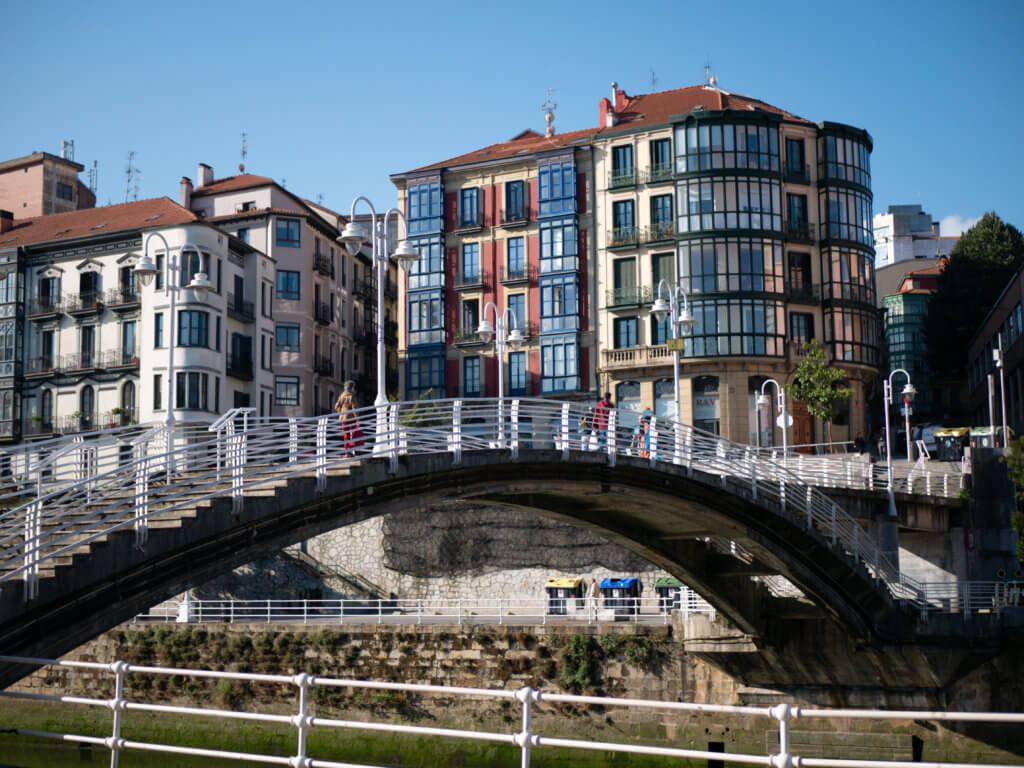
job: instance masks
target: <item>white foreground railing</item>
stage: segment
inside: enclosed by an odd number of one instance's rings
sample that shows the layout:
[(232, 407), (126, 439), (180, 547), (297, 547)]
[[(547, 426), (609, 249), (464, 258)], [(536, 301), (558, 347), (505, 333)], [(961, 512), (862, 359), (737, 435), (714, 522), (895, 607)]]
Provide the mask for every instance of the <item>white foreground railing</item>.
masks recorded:
[(704, 615), (714, 620), (716, 613), (714, 607), (690, 589), (684, 587), (679, 594), (667, 597), (622, 598), (532, 597), (442, 599), (322, 599), (207, 600), (185, 599), (167, 601), (134, 618), (136, 622), (249, 623), (402, 624), (441, 624), (452, 625), (499, 624), (592, 623), (610, 621), (667, 624), (676, 616), (686, 619), (691, 615)]
[[(307, 768), (371, 768), (357, 764), (336, 762), (316, 757), (307, 747), (311, 731), (323, 729), (344, 729), (504, 744), (521, 751), (520, 768), (529, 768), (532, 752), (549, 748), (577, 750), (582, 764), (588, 752), (632, 753), (689, 760), (716, 761), (783, 768), (920, 768), (922, 762), (844, 759), (845, 749), (836, 745), (837, 756), (808, 758), (793, 753), (790, 730), (797, 721), (840, 718), (887, 722), (903, 728), (906, 720), (944, 722), (979, 722), (1019, 728), (1024, 722), (1024, 713), (998, 713), (848, 709), (810, 709), (782, 703), (768, 708), (575, 695), (543, 691), (527, 687), (513, 690), (381, 682), (315, 676), (304, 673), (289, 676), (134, 665), (122, 661), (99, 663), (0, 656), (0, 661), (32, 666), (47, 665), (69, 671), (103, 672), (111, 676), (112, 698), (93, 698), (0, 690), (0, 696), (16, 699), (66, 703), (111, 710), (110, 736), (100, 736), (11, 728), (14, 734), (106, 747), (111, 753), (110, 767), (118, 768), (120, 754), (145, 752), (197, 756)], [(764, 718), (774, 722), (778, 730), (777, 751), (766, 754), (726, 753), (649, 744), (610, 742), (547, 736), (532, 731), (533, 709), (545, 703), (670, 713), (717, 714)], [(403, 691), (414, 695), (501, 702), (520, 705), (520, 728), (509, 732), (430, 727), (383, 721), (344, 720), (312, 715), (316, 689)], [(284, 726), (296, 729), (296, 746), (294, 755), (272, 755), (130, 740), (120, 734), (125, 711), (192, 716)], [(169, 679), (173, 676), (258, 683), (289, 688), (295, 692), (296, 710), (291, 715), (148, 703), (133, 698), (124, 685), (127, 675)], [(932, 762), (933, 768), (957, 768), (969, 765), (988, 768), (985, 764)], [(6, 725), (0, 713), (0, 728)], [(91, 689), (103, 687), (93, 682)]]
[[(678, 468), (720, 486), (723, 492), (748, 498), (769, 514), (812, 531), (900, 600), (927, 612), (952, 610), (944, 596), (930, 596), (925, 586), (899, 571), (862, 527), (837, 504), (798, 476), (791, 456), (775, 460), (759, 458), (753, 449), (679, 423), (652, 417), (649, 434), (637, 441), (612, 412), (606, 434), (578, 428), (582, 418), (591, 414), (587, 404), (539, 399), (477, 399), (389, 403), (385, 420), (377, 420), (375, 407), (362, 408), (345, 424), (332, 414), (298, 419), (254, 419), (241, 408), (218, 421), (213, 434), (204, 423), (130, 432), (130, 440), (122, 440), (117, 431), (88, 443), (91, 474), (83, 479), (76, 451), (68, 454), (68, 460), (48, 467), (51, 491), (36, 496), (37, 479), (29, 472), (0, 489), (0, 521), (0, 582), (22, 579), (26, 601), (37, 595), (39, 578), (52, 573), (56, 559), (82, 552), (120, 530), (134, 530), (137, 546), (144, 546), (153, 520), (174, 520), (222, 497), (230, 498), (236, 514), (243, 506), (246, 492), (283, 487), (291, 477), (312, 476), (322, 492), (330, 473), (350, 471), (362, 461), (383, 460), (395, 472), (401, 455), (449, 454), (457, 466), (468, 452), (502, 450), (515, 462), (521, 448), (556, 450), (564, 461), (582, 460), (586, 451), (613, 465), (618, 457), (631, 456), (645, 460), (653, 470)], [(375, 434), (378, 423), (385, 431)]]

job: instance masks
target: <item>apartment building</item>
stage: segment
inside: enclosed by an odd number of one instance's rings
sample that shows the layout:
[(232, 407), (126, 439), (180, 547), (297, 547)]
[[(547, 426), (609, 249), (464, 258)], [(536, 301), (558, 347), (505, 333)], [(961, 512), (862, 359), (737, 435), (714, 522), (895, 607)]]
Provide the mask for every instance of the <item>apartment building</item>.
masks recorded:
[(215, 180), (212, 167), (200, 163), (195, 186), (187, 176), (181, 180), (181, 204), (202, 219), (270, 256), (277, 269), (272, 281), (258, 285), (259, 295), (231, 293), (237, 311), (252, 314), (257, 304), (271, 322), (253, 353), (272, 368), (274, 379), (272, 410), (275, 416), (303, 416), (329, 412), (346, 379), (354, 379), (359, 385), (361, 402), (371, 403), (375, 392), (375, 332), (368, 350), (365, 318), (377, 315), (368, 306), (377, 296), (364, 285), (372, 278), (366, 254), (352, 258), (336, 240), (342, 222), (339, 214), (297, 196), (269, 178), (246, 173)]
[[(769, 104), (707, 84), (633, 97), (617, 87), (598, 104), (597, 127), (567, 133), (526, 131), (510, 140), (391, 177), (409, 219), (409, 236), (423, 256), (402, 286), (399, 348), (407, 397), (495, 395), (497, 371), (491, 345), (482, 345), (473, 332), (486, 302), (513, 307), (530, 343), (507, 357), (506, 393), (593, 397), (608, 390), (618, 406), (638, 415), (645, 408), (665, 417), (675, 412), (669, 325), (649, 315), (660, 281), (683, 287), (696, 323), (681, 353), (681, 416), (684, 421), (742, 442), (782, 441), (756, 407), (756, 395), (769, 377), (788, 384), (800, 362), (802, 342), (820, 338), (831, 361), (843, 368), (854, 394), (833, 424), (833, 440), (851, 439), (868, 428), (865, 405), (881, 363), (881, 332), (875, 289), (869, 133), (856, 127), (826, 121), (817, 124)], [(810, 443), (823, 438), (802, 404), (794, 403), (791, 444)]]
[[(920, 204), (908, 205), (889, 205), (885, 212), (876, 214), (873, 218), (874, 245), (876, 252), (876, 268), (880, 269), (894, 264), (922, 259), (936, 259), (949, 256), (960, 235), (944, 236), (940, 234), (940, 224), (932, 219), (931, 215), (923, 211)], [(919, 265), (907, 264), (908, 269), (917, 269)]]
[(495, 396), (498, 392), (498, 364), (494, 343), (484, 344), (475, 331), (483, 318), (495, 323), (494, 306), (527, 340), (521, 348), (507, 350), (502, 361), (505, 393), (521, 396), (595, 397), (597, 390), (593, 374), (596, 349), (592, 304), (594, 285), (593, 218), (594, 172), (588, 131), (557, 134), (550, 128), (547, 136), (527, 130), (508, 141), (390, 177), (398, 189), (399, 207), (407, 213), (407, 239), (421, 254), (410, 273), (399, 282), (399, 369), (404, 396), (410, 399), (452, 397)]
[[(178, 421), (210, 421), (232, 405), (270, 402), (273, 381), (271, 367), (253, 365), (253, 340), (270, 330), (270, 318), (262, 312), (242, 316), (232, 310), (232, 291), (255, 291), (260, 282), (273, 283), (274, 261), (246, 243), (200, 221), (195, 214), (165, 197), (21, 220), (0, 211), (0, 344), (0, 440), (15, 441), (25, 437), (86, 431), (112, 425), (165, 421), (169, 407)], [(171, 316), (171, 292), (167, 284), (187, 286), (198, 271), (209, 272), (211, 288), (206, 294), (185, 288), (176, 292), (176, 314)], [(139, 285), (134, 269), (145, 253), (159, 268), (150, 286)], [(167, 381), (171, 353), (174, 358), (175, 382)]]
[(28, 155), (0, 163), (0, 209), (9, 211), (20, 220), (51, 214), (95, 207), (95, 194), (79, 180), (78, 175), (85, 167), (70, 159), (44, 152), (34, 152)]

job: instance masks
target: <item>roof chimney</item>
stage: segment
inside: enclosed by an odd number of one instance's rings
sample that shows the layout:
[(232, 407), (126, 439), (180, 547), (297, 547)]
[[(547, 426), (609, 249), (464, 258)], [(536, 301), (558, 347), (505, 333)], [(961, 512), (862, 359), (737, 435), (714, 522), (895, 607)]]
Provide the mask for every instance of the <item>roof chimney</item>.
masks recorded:
[(193, 189), (193, 182), (187, 177), (182, 177), (180, 184), (180, 197), (179, 201), (181, 206), (187, 209), (190, 209), (191, 200)]
[(196, 187), (202, 187), (207, 186), (212, 183), (214, 179), (212, 167), (204, 163), (199, 163), (198, 167), (197, 178), (198, 182)]
[[(614, 91), (615, 112), (622, 112), (626, 109), (629, 98), (625, 91), (621, 89)], [(616, 86), (613, 83), (613, 90)]]
[(6, 233), (13, 228), (13, 213), (6, 210), (0, 210), (0, 234)]
[(599, 106), (599, 125), (608, 128), (615, 126), (615, 116), (611, 101), (606, 97), (601, 99)]

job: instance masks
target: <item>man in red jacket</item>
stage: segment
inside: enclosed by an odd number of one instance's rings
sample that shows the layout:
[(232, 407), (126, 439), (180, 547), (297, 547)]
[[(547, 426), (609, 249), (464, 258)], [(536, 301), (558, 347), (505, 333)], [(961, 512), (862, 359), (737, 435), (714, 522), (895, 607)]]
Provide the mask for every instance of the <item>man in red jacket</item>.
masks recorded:
[(614, 408), (610, 393), (605, 393), (603, 399), (598, 402), (594, 409), (594, 427), (597, 431), (599, 444), (599, 449), (603, 449), (607, 444), (607, 433), (610, 410)]

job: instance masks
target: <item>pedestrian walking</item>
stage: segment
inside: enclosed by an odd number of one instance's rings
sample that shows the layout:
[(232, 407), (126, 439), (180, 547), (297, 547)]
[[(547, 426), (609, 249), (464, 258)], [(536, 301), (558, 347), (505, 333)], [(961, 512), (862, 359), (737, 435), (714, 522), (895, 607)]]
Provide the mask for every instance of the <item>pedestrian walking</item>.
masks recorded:
[(611, 394), (606, 392), (603, 398), (597, 404), (594, 409), (593, 416), (593, 426), (598, 438), (598, 448), (603, 449), (607, 444), (607, 436), (609, 417), (611, 410), (615, 407), (611, 399)]
[(339, 413), (339, 422), (341, 426), (344, 451), (346, 456), (350, 457), (355, 455), (355, 449), (363, 445), (362, 434), (356, 416), (358, 405), (355, 395), (355, 383), (350, 380), (345, 382), (343, 391), (334, 404), (334, 410)]
[(596, 620), (597, 616), (597, 604), (599, 592), (596, 580), (592, 578), (587, 591), (587, 600), (588, 618), (591, 620)]

